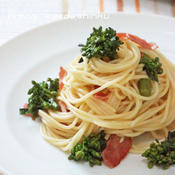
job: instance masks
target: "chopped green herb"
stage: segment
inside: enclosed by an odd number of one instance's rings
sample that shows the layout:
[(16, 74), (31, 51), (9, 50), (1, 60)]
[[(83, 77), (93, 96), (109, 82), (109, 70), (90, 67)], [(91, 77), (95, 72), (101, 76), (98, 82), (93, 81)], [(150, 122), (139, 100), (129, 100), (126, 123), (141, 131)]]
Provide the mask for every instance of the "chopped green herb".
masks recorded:
[(89, 38), (87, 38), (86, 44), (80, 44), (79, 46), (83, 48), (81, 48), (82, 56), (88, 57), (86, 58), (90, 59), (93, 57), (99, 58), (103, 60), (105, 58), (103, 57), (107, 57), (111, 60), (112, 60), (117, 58), (117, 54), (116, 50), (119, 50), (119, 46), (124, 43), (123, 42), (119, 40), (119, 39), (116, 35), (116, 31), (113, 29), (109, 27), (110, 28), (107, 28), (103, 31), (102, 27), (97, 28), (99, 29), (93, 28), (93, 32), (91, 33)]
[(81, 142), (77, 144), (72, 148), (70, 156), (68, 158), (69, 160), (82, 161), (89, 161), (89, 165), (92, 166), (97, 165), (101, 165), (102, 158), (101, 154), (104, 149), (106, 146), (106, 141), (104, 137), (105, 136), (104, 131), (101, 131), (100, 133), (96, 135), (92, 135), (92, 133), (90, 136), (86, 137), (83, 138), (82, 142)]
[(171, 165), (175, 164), (175, 131), (173, 132), (169, 132), (168, 134), (168, 138), (164, 141), (160, 142), (157, 140), (156, 139), (156, 143), (152, 143), (150, 146), (150, 148), (145, 151), (142, 155), (143, 157), (147, 158), (148, 162), (148, 167), (151, 168), (155, 165), (160, 166), (164, 169), (166, 169), (170, 167)]
[(38, 116), (38, 111), (39, 109), (46, 110), (50, 109), (54, 110), (58, 110), (59, 108), (58, 104), (56, 100), (56, 97), (58, 93), (58, 88), (59, 84), (58, 79), (55, 79), (53, 80), (49, 78), (47, 79), (49, 80), (38, 83), (36, 81), (32, 81), (33, 87), (28, 91), (28, 95), (30, 95), (30, 97), (28, 99), (28, 108), (23, 108), (19, 109), (19, 111), (21, 115), (29, 114), (33, 117), (31, 118), (34, 119)]
[(145, 70), (149, 78), (154, 81), (158, 82), (158, 74), (162, 74), (163, 72), (162, 65), (159, 61), (159, 59), (160, 58), (156, 57), (153, 59), (149, 58), (149, 56), (145, 54), (144, 55), (141, 59), (140, 64), (144, 64), (143, 70)]

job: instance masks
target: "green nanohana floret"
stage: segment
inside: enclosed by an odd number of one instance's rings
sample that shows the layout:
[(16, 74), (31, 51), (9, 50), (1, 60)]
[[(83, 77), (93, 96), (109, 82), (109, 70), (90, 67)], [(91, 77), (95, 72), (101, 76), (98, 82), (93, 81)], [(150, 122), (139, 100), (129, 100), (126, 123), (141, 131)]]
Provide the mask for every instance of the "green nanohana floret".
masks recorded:
[(101, 131), (99, 134), (95, 135), (91, 134), (90, 136), (86, 137), (83, 138), (81, 142), (78, 143), (72, 148), (70, 156), (68, 158), (69, 160), (82, 161), (88, 161), (90, 166), (99, 165), (101, 165), (102, 160), (102, 156), (101, 154), (104, 149), (106, 146), (106, 141), (104, 137), (105, 136), (104, 131)]
[(175, 164), (175, 131), (173, 132), (169, 132), (168, 135), (167, 139), (165, 141), (159, 142), (157, 139), (156, 142), (151, 144), (149, 149), (148, 149), (141, 155), (146, 158), (147, 158), (148, 162), (148, 167), (151, 168), (155, 165), (160, 166), (164, 169), (166, 169), (170, 167), (171, 165)]
[(145, 53), (144, 56), (141, 58), (140, 63), (140, 64), (144, 64), (143, 70), (145, 70), (149, 78), (154, 81), (158, 82), (158, 74), (162, 74), (163, 72), (162, 64), (159, 62), (159, 58), (157, 57), (156, 57), (152, 59), (147, 55)]
[(32, 83), (33, 87), (29, 89), (28, 94), (30, 96), (28, 99), (28, 108), (23, 108), (19, 109), (19, 111), (21, 115), (29, 114), (33, 117), (31, 118), (34, 119), (38, 116), (38, 112), (41, 108), (41, 110), (46, 110), (50, 109), (54, 110), (58, 110), (59, 108), (58, 104), (56, 100), (57, 94), (58, 94), (58, 90), (59, 82), (57, 78), (53, 80), (50, 78), (47, 79), (49, 80), (38, 83), (36, 81), (32, 81)]
[(115, 51), (119, 50), (119, 46), (124, 43), (118, 39), (120, 38), (118, 36), (117, 38), (116, 32), (115, 30), (109, 27), (110, 28), (107, 28), (103, 31), (102, 27), (97, 28), (99, 29), (93, 28), (93, 32), (91, 33), (89, 38), (87, 38), (86, 44), (82, 44), (78, 45), (83, 48), (81, 48), (82, 56), (84, 56), (89, 59), (93, 58), (94, 57), (99, 58), (103, 60), (106, 58), (110, 59), (108, 60), (113, 60), (117, 58), (117, 52)]

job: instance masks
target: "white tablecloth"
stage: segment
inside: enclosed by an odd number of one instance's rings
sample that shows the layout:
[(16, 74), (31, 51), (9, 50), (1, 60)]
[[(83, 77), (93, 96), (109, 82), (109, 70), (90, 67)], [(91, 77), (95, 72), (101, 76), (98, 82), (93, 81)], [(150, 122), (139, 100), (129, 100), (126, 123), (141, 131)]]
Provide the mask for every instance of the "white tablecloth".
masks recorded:
[(19, 34), (43, 24), (51, 22), (59, 19), (63, 16), (77, 15), (86, 14), (113, 13), (128, 13), (149, 14), (153, 14), (171, 16), (175, 16), (175, 0), (0, 0), (0, 45)]

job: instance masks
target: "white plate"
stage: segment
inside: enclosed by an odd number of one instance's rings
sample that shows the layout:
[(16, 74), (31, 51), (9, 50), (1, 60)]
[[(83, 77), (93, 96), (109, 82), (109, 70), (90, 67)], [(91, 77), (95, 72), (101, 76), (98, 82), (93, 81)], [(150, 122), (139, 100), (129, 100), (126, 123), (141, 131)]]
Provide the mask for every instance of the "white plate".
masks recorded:
[(79, 19), (59, 21), (36, 29), (26, 33), (12, 40), (4, 45), (0, 49), (0, 80), (1, 84), (0, 97), (0, 165), (14, 175), (56, 175), (60, 174), (67, 175), (127, 175), (171, 175), (175, 168), (173, 167), (165, 171), (156, 167), (149, 170), (145, 161), (139, 156), (130, 154), (120, 165), (113, 169), (110, 169), (105, 166), (96, 166), (91, 169), (87, 163), (76, 163), (67, 159), (67, 155), (43, 140), (40, 134), (39, 126), (39, 122), (32, 121), (30, 118), (23, 117), (18, 114), (18, 109), (27, 99), (27, 91), (31, 84), (31, 80), (44, 80), (48, 77), (57, 77), (60, 66), (67, 65), (75, 56), (80, 54), (78, 44), (84, 41), (92, 30), (92, 27), (101, 25), (105, 27), (111, 26), (120, 32), (129, 32), (145, 38), (149, 41), (154, 41), (160, 46), (160, 50), (173, 62), (175, 61), (173, 55), (175, 55), (175, 50), (173, 50), (175, 38), (175, 32), (172, 31), (175, 27), (174, 19), (170, 18), (150, 16), (125, 15), (121, 14), (119, 15), (112, 15), (107, 19)]

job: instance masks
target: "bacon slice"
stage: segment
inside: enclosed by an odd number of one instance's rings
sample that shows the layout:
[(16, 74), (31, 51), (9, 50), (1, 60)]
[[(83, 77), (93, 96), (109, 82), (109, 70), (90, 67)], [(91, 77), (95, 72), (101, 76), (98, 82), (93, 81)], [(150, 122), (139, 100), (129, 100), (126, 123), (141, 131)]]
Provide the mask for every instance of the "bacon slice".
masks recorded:
[(135, 35), (134, 35), (127, 33), (117, 33), (117, 36), (120, 38), (126, 38), (136, 43), (142, 47), (142, 48), (147, 49), (154, 50), (158, 48), (158, 46), (154, 43), (151, 42), (149, 43), (145, 40)]
[(59, 90), (63, 90), (62, 89), (64, 85), (63, 80), (66, 75), (67, 75), (67, 71), (62, 67), (60, 67), (59, 80)]
[(106, 148), (103, 150), (102, 155), (104, 162), (108, 167), (113, 168), (120, 164), (121, 160), (125, 158), (129, 151), (132, 145), (132, 139), (130, 138), (125, 138), (121, 143), (120, 140), (121, 138), (118, 136), (113, 134), (113, 136), (112, 134), (107, 142)]
[[(110, 93), (110, 91), (108, 90), (104, 90), (100, 91), (93, 95), (95, 98), (102, 100), (106, 100), (108, 97)], [(100, 86), (95, 85), (94, 88), (96, 89), (100, 87)]]
[(93, 95), (95, 98), (102, 100), (106, 100), (108, 98), (109, 94), (110, 93), (106, 93), (102, 91), (99, 92)]
[(69, 112), (68, 108), (67, 107), (67, 106), (63, 101), (59, 100), (59, 102), (58, 102), (62, 113), (63, 112)]

